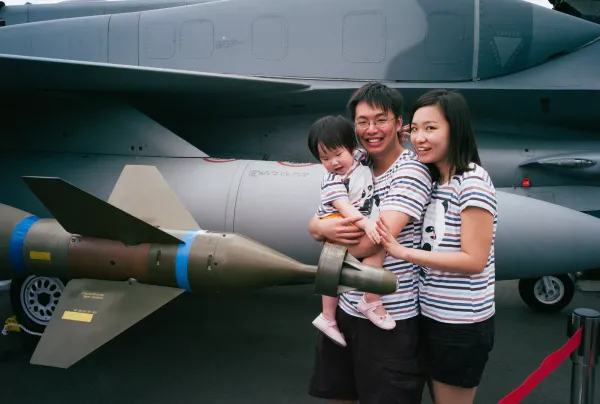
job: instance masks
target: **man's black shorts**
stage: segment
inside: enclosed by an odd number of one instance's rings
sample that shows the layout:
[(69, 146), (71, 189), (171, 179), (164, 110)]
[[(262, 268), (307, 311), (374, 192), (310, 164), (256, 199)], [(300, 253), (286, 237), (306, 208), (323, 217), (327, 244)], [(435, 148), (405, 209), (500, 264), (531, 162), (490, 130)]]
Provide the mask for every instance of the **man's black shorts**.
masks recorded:
[(421, 334), (423, 338), (423, 352), (426, 359), (428, 376), (432, 379), (449, 385), (466, 388), (478, 387), (483, 372), (494, 344), (494, 316), (482, 322), (469, 324), (456, 324), (442, 323), (421, 315)]
[(318, 334), (314, 369), (309, 390), (311, 396), (326, 399), (349, 400), (360, 400), (360, 404), (420, 404), (425, 382), (424, 364), (420, 355), (419, 338), (419, 321), (418, 317), (396, 322), (396, 327), (392, 330), (384, 330), (374, 325), (368, 320), (349, 315), (338, 307), (336, 315), (338, 326), (347, 341), (347, 347), (338, 346), (320, 332)]

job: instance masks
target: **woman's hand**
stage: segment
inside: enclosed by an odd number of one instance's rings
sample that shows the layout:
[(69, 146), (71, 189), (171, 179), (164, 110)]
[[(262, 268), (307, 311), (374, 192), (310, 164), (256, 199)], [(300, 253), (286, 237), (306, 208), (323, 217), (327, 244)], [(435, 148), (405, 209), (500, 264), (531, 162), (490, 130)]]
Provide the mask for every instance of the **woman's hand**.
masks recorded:
[(390, 232), (382, 216), (377, 221), (377, 230), (380, 236), (380, 243), (389, 255), (397, 259), (405, 259), (407, 248), (399, 244), (394, 236)]

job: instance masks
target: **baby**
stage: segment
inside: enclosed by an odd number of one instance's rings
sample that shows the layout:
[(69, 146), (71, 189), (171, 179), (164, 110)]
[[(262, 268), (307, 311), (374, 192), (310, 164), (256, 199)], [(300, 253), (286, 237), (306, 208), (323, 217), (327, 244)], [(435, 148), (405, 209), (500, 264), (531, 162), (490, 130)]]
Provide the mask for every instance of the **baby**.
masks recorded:
[[(310, 151), (323, 165), (326, 171), (321, 184), (321, 202), (316, 215), (321, 219), (329, 219), (339, 217), (354, 217), (362, 215), (364, 218), (356, 222), (356, 226), (363, 230), (373, 243), (378, 244), (380, 239), (377, 229), (378, 208), (373, 199), (374, 191), (373, 174), (366, 160), (367, 154), (364, 150), (359, 148), (353, 126), (348, 120), (341, 116), (326, 116), (316, 121), (310, 129), (308, 143)], [(340, 346), (346, 346), (346, 341), (338, 328), (335, 316), (338, 298), (322, 295), (322, 313), (313, 321), (313, 325)], [(395, 321), (386, 313), (382, 316), (375, 315), (372, 303), (380, 301), (380, 296), (366, 293), (357, 308), (361, 312), (378, 327), (389, 330), (395, 328)], [(385, 254), (380, 253), (364, 258), (363, 263), (377, 267), (382, 267)]]

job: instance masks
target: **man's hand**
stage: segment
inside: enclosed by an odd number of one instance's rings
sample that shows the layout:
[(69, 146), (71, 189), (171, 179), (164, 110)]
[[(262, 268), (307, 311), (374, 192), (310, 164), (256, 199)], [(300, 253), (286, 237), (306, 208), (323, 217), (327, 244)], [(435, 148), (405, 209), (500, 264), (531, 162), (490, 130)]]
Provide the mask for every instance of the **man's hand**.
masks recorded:
[(322, 220), (316, 217), (314, 217), (309, 225), (309, 231), (316, 240), (325, 238), (332, 242), (348, 245), (352, 245), (359, 244), (361, 238), (365, 233), (352, 224), (363, 219), (365, 217), (361, 216), (345, 218), (338, 218)]
[(374, 220), (364, 219), (366, 220), (366, 224), (364, 227), (365, 232), (373, 244), (379, 244), (381, 238), (377, 230), (377, 224)]
[(398, 136), (401, 143), (403, 143), (409, 141), (410, 141), (410, 125), (408, 124), (403, 126), (402, 127), (398, 133)]

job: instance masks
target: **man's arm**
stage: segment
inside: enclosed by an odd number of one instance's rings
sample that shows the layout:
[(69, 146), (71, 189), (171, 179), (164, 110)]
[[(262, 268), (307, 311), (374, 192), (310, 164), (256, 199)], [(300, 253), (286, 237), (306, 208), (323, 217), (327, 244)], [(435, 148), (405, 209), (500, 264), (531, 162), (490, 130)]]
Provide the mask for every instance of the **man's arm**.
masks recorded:
[(309, 221), (308, 232), (317, 241), (323, 241), (326, 239), (340, 244), (351, 245), (359, 244), (361, 237), (365, 234), (358, 227), (350, 225), (364, 217), (361, 214), (359, 217), (342, 218), (338, 218), (322, 220), (315, 216)]
[(308, 230), (311, 237), (317, 241), (322, 241), (326, 238), (324, 236), (320, 234), (319, 230), (319, 226), (321, 221), (318, 217), (314, 216), (313, 216), (309, 222)]
[(406, 161), (393, 176), (390, 183), (390, 189), (388, 193), (381, 203), (380, 210), (380, 217), (384, 220), (388, 227), (390, 234), (396, 239), (411, 219), (416, 221), (421, 219), (424, 210), (430, 199), (432, 186), (431, 177), (429, 171), (425, 165), (417, 161)]

